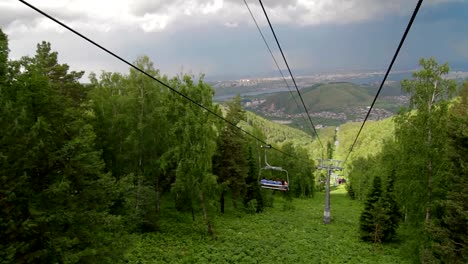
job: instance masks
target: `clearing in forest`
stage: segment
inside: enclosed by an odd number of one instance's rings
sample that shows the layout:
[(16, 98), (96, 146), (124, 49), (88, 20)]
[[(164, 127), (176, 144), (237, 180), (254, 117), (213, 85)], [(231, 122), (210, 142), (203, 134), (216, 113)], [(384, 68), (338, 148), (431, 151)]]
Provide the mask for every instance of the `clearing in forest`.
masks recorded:
[(313, 199), (296, 199), (287, 202), (279, 193), (275, 193), (274, 208), (268, 208), (261, 214), (245, 214), (228, 207), (224, 215), (220, 215), (215, 218), (215, 224), (217, 239), (213, 240), (206, 235), (206, 230), (200, 215), (193, 222), (190, 213), (174, 213), (175, 210), (165, 210), (161, 224), (161, 231), (157, 233), (151, 233), (136, 236), (132, 247), (125, 256), (128, 263), (159, 263), (163, 262), (176, 263), (410, 263), (400, 256), (398, 246), (393, 244), (376, 246), (359, 240), (358, 229), (358, 221), (362, 206), (356, 201), (350, 200), (346, 195), (344, 188), (340, 188), (332, 192), (331, 200), (332, 204), (332, 223), (328, 225), (323, 225), (323, 211), (324, 193), (317, 193)]

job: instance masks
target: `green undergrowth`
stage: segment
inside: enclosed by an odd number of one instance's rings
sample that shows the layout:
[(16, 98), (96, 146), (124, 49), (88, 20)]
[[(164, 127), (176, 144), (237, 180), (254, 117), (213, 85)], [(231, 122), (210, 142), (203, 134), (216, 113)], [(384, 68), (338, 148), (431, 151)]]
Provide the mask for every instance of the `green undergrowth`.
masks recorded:
[(398, 246), (393, 244), (376, 246), (368, 243), (360, 242), (358, 234), (358, 222), (361, 206), (347, 197), (341, 188), (332, 192), (331, 200), (332, 206), (332, 223), (328, 225), (323, 225), (323, 193), (319, 193), (312, 199), (296, 199), (290, 202), (276, 194), (274, 207), (266, 209), (262, 214), (249, 214), (237, 212), (231, 208), (223, 215), (216, 216), (214, 220), (217, 238), (213, 239), (205, 235), (206, 231), (201, 216), (197, 215), (193, 222), (190, 214), (172, 213), (164, 216), (161, 220), (161, 232), (136, 235), (132, 244), (126, 256), (127, 263), (410, 263), (399, 256)]

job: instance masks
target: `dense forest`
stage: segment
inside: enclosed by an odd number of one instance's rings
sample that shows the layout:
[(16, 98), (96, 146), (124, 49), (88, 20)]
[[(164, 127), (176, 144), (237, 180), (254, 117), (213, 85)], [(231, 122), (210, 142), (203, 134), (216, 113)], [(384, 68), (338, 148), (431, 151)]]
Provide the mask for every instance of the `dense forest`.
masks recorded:
[[(35, 56), (10, 61), (7, 36), (0, 31), (0, 120), (2, 131), (0, 138), (0, 210), (0, 258), (3, 263), (108, 263), (121, 261), (131, 234), (160, 231), (161, 203), (171, 199), (175, 210), (190, 213), (193, 217), (202, 214), (207, 236), (216, 237), (212, 216), (225, 211), (225, 198), (234, 204), (235, 210), (250, 210), (258, 213), (271, 204), (271, 193), (260, 189), (257, 178), (259, 167), (263, 165), (264, 150), (259, 142), (248, 137), (236, 128), (132, 69), (126, 74), (104, 72), (99, 75), (90, 74), (90, 85), (79, 83), (85, 72), (69, 71), (69, 65), (58, 63), (58, 55), (46, 41), (38, 44)], [(251, 117), (248, 122), (238, 96), (224, 108), (212, 102), (213, 90), (200, 78), (187, 75), (170, 77), (161, 74), (147, 57), (139, 57), (135, 63), (139, 68), (168, 84), (174, 89), (216, 113), (221, 114), (232, 124), (244, 123), (243, 127), (258, 138), (267, 139), (263, 128)], [(304, 148), (278, 139), (285, 157), (281, 159), (291, 172), (289, 196), (310, 197), (314, 192), (313, 164)], [(280, 158), (270, 149), (272, 162)]]
[[(450, 69), (447, 64), (439, 65), (433, 58), (420, 60), (421, 70), (414, 72), (412, 80), (402, 80), (402, 89), (411, 95), (410, 106), (400, 110), (399, 114), (388, 120), (370, 123), (360, 139), (346, 166), (349, 174), (348, 191), (349, 195), (365, 203), (365, 209), (361, 216), (361, 235), (363, 239), (378, 242), (394, 240), (402, 243), (408, 258), (424, 263), (466, 263), (468, 256), (467, 242), (468, 206), (468, 188), (466, 183), (468, 163), (468, 81), (461, 84), (447, 78)], [(353, 143), (348, 140), (357, 132), (358, 124), (343, 125), (338, 137), (345, 143), (340, 148), (340, 158), (344, 158), (347, 149)], [(399, 235), (395, 229), (400, 225)]]
[[(225, 122), (132, 68), (127, 74), (111, 72), (90, 73), (88, 84), (83, 84), (84, 71), (71, 71), (69, 65), (59, 63), (59, 55), (48, 42), (38, 43), (35, 56), (10, 61), (7, 35), (0, 32), (0, 263), (106, 263), (203, 262), (308, 262), (312, 259), (318, 262), (391, 263), (403, 259), (409, 263), (467, 263), (467, 221), (468, 93), (468, 82), (460, 84), (444, 77), (450, 70), (447, 64), (439, 65), (434, 59), (420, 60), (422, 69), (401, 84), (403, 91), (411, 96), (410, 106), (389, 119), (368, 123), (345, 165), (347, 197), (336, 195), (336, 208), (332, 200), (332, 224), (327, 226), (321, 223), (324, 173), (316, 169), (316, 158), (346, 159), (360, 123), (348, 123), (336, 129), (332, 127), (319, 130), (320, 142), (309, 133), (271, 122), (242, 109), (240, 95), (222, 105), (212, 102), (214, 91), (201, 77), (185, 75), (170, 77), (159, 72), (147, 56), (140, 57), (133, 64), (215, 113), (224, 117)], [(266, 155), (269, 163), (287, 168), (289, 175), (289, 193), (262, 189), (258, 184), (259, 170), (264, 166)], [(196, 259), (184, 251), (188, 248), (198, 248), (210, 256), (200, 256)], [(266, 178), (282, 177), (268, 171)], [(275, 149), (266, 149), (263, 142), (271, 143)], [(277, 253), (264, 253), (266, 245)], [(283, 207), (274, 206), (280, 200)], [(374, 253), (373, 245), (380, 246)]]

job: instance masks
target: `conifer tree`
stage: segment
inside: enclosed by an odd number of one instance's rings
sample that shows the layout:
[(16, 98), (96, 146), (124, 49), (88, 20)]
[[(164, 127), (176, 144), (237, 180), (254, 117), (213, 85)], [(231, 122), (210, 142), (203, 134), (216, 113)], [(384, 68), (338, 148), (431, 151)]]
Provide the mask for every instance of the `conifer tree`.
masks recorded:
[(401, 216), (398, 205), (395, 200), (393, 192), (393, 186), (394, 176), (389, 176), (385, 192), (382, 190), (381, 177), (375, 176), (373, 182), (373, 186), (365, 202), (365, 207), (361, 215), (360, 222), (361, 239), (365, 241), (371, 241), (375, 243), (387, 242), (393, 239), (397, 230)]
[(8, 38), (6, 34), (5, 35), (1, 29), (0, 30), (0, 87), (5, 84), (8, 66), (8, 57), (9, 51), (8, 42)]
[(68, 72), (68, 65), (57, 65), (57, 57), (50, 51), (48, 43), (38, 44), (35, 57), (24, 57), (19, 61), (11, 62), (11, 81), (1, 89), (0, 96), (2, 103), (0, 115), (2, 130), (0, 137), (1, 154), (0, 163), (0, 230), (7, 238), (0, 241), (0, 256), (8, 262), (23, 263), (83, 263), (112, 262), (121, 258), (121, 246), (115, 237), (122, 237), (121, 244), (126, 239), (120, 235), (120, 219), (108, 213), (115, 194), (115, 186), (111, 175), (103, 172), (104, 165), (100, 157), (100, 151), (94, 146), (95, 138), (93, 127), (85, 122), (85, 113), (74, 101), (73, 96), (64, 90), (71, 88), (81, 91), (82, 85), (77, 81), (81, 75)]
[(360, 220), (360, 225), (361, 239), (365, 241), (371, 241), (375, 243), (381, 242), (383, 230), (383, 226), (385, 223), (385, 217), (386, 213), (381, 200), (382, 193), (381, 184), (381, 179), (379, 176), (375, 176), (373, 180), (373, 186), (367, 198), (365, 203), (365, 207), (361, 215)]
[(348, 196), (353, 200), (355, 199), (355, 194), (353, 186), (351, 183), (347, 183), (345, 186), (345, 187), (347, 191)]
[[(247, 188), (246, 179), (248, 171), (247, 152), (246, 148), (247, 142), (244, 135), (230, 125), (226, 124), (222, 130), (218, 139), (217, 150), (213, 160), (214, 172), (218, 177), (218, 183), (221, 184), (220, 205), (221, 212), (224, 213), (224, 202), (227, 187), (230, 190), (232, 195), (234, 206), (236, 206), (236, 201), (243, 196)], [(241, 106), (240, 95), (238, 95), (227, 103), (228, 108), (226, 116), (227, 120), (234, 124), (237, 124), (245, 119), (245, 113)]]
[(395, 235), (398, 227), (401, 220), (402, 216), (399, 206), (395, 199), (394, 190), (395, 172), (393, 169), (387, 179), (387, 184), (385, 192), (382, 198), (383, 200), (383, 204), (385, 208), (388, 215), (387, 222), (385, 225), (382, 241), (390, 241)]
[(258, 167), (253, 156), (252, 152), (252, 148), (253, 147), (249, 146), (248, 157), (248, 168), (249, 168), (246, 180), (247, 190), (244, 199), (244, 206), (248, 206), (249, 202), (255, 200), (256, 210), (257, 213), (263, 211), (263, 198), (261, 194), (259, 185), (258, 180)]

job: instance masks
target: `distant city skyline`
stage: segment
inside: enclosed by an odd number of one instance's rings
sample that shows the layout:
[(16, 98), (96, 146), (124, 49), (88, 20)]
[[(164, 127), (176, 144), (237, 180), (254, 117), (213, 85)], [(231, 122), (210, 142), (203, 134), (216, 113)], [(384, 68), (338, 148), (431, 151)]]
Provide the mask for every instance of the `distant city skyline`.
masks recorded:
[[(275, 66), (263, 43), (243, 2), (236, 0), (216, 0), (132, 1), (120, 0), (110, 1), (72, 0), (64, 1), (42, 0), (31, 0), (30, 3), (54, 16), (118, 54), (131, 61), (142, 55), (148, 55), (162, 74), (173, 75), (186, 72), (196, 75), (203, 72), (208, 80), (216, 80), (279, 76)], [(417, 1), (400, 0), (390, 1), (355, 0), (272, 0), (264, 2), (292, 70), (296, 76), (323, 73), (385, 70), (388, 65)], [(0, 27), (8, 34), (10, 43), (10, 59), (17, 59), (25, 55), (33, 55), (37, 43), (43, 40), (51, 42), (54, 50), (58, 51), (60, 61), (69, 64), (72, 69), (98, 73), (102, 70), (128, 72), (128, 67), (48, 20), (18, 1), (5, 0), (0, 3)], [(418, 68), (418, 60), (422, 57), (435, 57), (440, 63), (448, 62), (453, 70), (468, 70), (468, 2), (464, 0), (426, 0), (423, 5), (393, 70), (409, 70)], [(247, 1), (283, 69), (283, 63), (257, 1)]]

